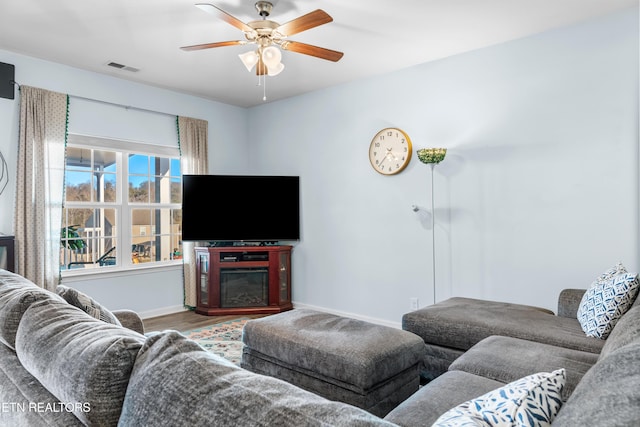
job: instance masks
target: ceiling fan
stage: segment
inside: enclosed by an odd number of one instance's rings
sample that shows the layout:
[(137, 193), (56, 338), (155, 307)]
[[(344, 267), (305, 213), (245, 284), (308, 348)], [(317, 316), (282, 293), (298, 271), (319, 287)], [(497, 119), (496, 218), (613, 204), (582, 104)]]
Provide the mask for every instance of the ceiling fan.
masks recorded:
[(212, 4), (204, 3), (195, 4), (198, 8), (219, 18), (231, 25), (241, 30), (244, 34), (245, 40), (236, 40), (201, 44), (181, 47), (182, 50), (189, 51), (237, 45), (254, 44), (259, 47), (256, 51), (238, 55), (249, 71), (256, 65), (256, 74), (260, 76), (265, 74), (273, 76), (281, 72), (284, 66), (281, 62), (281, 52), (275, 46), (286, 50), (336, 62), (342, 58), (344, 53), (295, 41), (287, 40), (288, 37), (310, 29), (334, 21), (324, 10), (319, 9), (282, 24), (267, 19), (271, 13), (274, 4), (268, 1), (256, 1), (255, 6), (262, 19), (245, 23)]

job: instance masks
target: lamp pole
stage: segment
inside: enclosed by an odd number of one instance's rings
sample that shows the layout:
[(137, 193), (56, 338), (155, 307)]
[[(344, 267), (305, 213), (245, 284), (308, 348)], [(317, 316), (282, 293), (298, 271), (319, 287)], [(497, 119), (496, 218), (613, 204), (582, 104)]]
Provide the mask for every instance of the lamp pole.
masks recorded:
[(418, 157), (421, 162), (430, 166), (431, 172), (431, 218), (432, 240), (432, 269), (433, 275), (432, 279), (433, 283), (433, 303), (436, 304), (436, 258), (435, 253), (436, 249), (435, 240), (435, 214), (434, 191), (434, 171), (435, 165), (441, 162), (445, 158), (447, 150), (446, 148), (426, 148), (417, 150)]
[(436, 251), (435, 242), (435, 219), (434, 196), (434, 170), (436, 163), (431, 163), (429, 164), (431, 171), (431, 211), (432, 245), (432, 261), (433, 283), (433, 303), (436, 304), (436, 266), (435, 249)]

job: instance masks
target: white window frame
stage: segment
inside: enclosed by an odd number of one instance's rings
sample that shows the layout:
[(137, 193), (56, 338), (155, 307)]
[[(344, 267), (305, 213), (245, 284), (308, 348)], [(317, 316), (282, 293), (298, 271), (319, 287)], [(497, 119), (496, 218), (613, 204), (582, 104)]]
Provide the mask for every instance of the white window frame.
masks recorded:
[[(160, 209), (181, 209), (181, 203), (154, 203), (146, 204), (130, 203), (128, 199), (128, 185), (129, 181), (128, 166), (129, 154), (136, 154), (181, 160), (178, 147), (172, 147), (131, 141), (69, 133), (67, 139), (67, 146), (81, 148), (116, 152), (116, 160), (118, 164), (116, 176), (116, 203), (100, 202), (100, 208), (113, 208), (116, 212), (117, 231), (115, 235), (116, 241), (116, 265), (110, 266), (102, 266), (98, 268), (61, 270), (62, 277), (102, 275), (116, 272), (165, 268), (169, 266), (182, 265), (182, 260), (155, 261), (136, 264), (132, 262), (132, 244), (133, 238), (131, 230), (132, 213), (134, 209), (145, 209), (149, 207)], [(64, 208), (87, 208), (86, 202), (70, 202), (64, 201)], [(92, 204), (90, 208), (95, 208), (97, 204)]]

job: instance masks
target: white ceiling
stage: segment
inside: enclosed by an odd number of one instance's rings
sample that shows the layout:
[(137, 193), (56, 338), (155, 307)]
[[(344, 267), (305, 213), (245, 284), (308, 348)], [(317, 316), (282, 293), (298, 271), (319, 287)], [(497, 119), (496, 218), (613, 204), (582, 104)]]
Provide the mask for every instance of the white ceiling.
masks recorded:
[[(2, 0), (0, 7), (0, 49), (6, 50), (101, 73), (244, 107), (262, 104), (262, 88), (257, 86), (257, 77), (244, 68), (237, 55), (250, 50), (250, 46), (236, 46), (188, 52), (180, 50), (181, 46), (212, 42), (244, 39), (241, 31), (194, 6), (199, 0)], [(270, 19), (282, 24), (316, 9), (324, 9), (335, 21), (292, 36), (293, 40), (344, 52), (344, 57), (336, 63), (292, 52), (283, 52), (284, 72), (267, 80), (267, 98), (271, 101), (407, 67), (567, 25), (637, 5), (639, 0), (395, 0), (273, 0), (274, 7)], [(244, 22), (259, 19), (252, 0), (210, 0), (213, 4)], [(136, 72), (116, 69), (105, 65), (112, 61), (140, 70)], [(16, 79), (20, 84), (20, 70), (16, 69)]]

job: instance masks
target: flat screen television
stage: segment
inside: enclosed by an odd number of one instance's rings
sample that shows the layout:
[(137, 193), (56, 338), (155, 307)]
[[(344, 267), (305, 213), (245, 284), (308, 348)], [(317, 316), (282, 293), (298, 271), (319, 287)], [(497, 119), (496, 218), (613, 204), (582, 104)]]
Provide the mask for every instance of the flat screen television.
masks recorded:
[(276, 243), (280, 241), (294, 241), (300, 239), (299, 176), (235, 175), (183, 175), (182, 216), (182, 240), (187, 241), (232, 242), (247, 242)]

